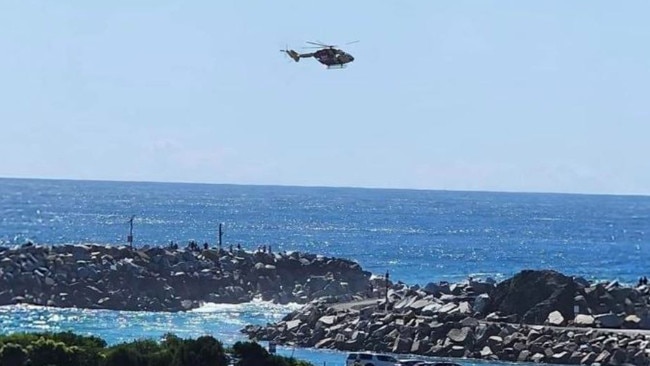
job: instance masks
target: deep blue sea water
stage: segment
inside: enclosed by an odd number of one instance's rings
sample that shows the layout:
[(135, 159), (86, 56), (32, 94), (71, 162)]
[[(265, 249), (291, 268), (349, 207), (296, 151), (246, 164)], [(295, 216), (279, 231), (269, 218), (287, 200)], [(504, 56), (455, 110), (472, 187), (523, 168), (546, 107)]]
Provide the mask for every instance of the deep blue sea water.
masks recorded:
[[(639, 276), (650, 275), (650, 197), (634, 196), (508, 193), (332, 188), (218, 185), (196, 184), (0, 179), (0, 245), (23, 244), (27, 239), (39, 243), (102, 243), (125, 244), (130, 215), (134, 215), (134, 245), (166, 245), (172, 240), (181, 244), (191, 240), (215, 244), (220, 221), (225, 223), (224, 245), (240, 243), (244, 248), (254, 249), (261, 245), (271, 245), (274, 250), (297, 250), (355, 259), (366, 269), (378, 274), (390, 271), (391, 279), (413, 284), (444, 280), (461, 281), (469, 276), (502, 280), (523, 269), (552, 269), (593, 280), (617, 280), (632, 284)], [(169, 330), (187, 337), (209, 333), (229, 344), (241, 338), (237, 330), (249, 323), (263, 323), (279, 319), (293, 308), (260, 303), (240, 305), (209, 305), (196, 311), (178, 314), (52, 309), (33, 307), (0, 307), (0, 332), (28, 330), (72, 330), (101, 336), (113, 343), (143, 337), (159, 337)], [(318, 364), (342, 365), (344, 355), (336, 352), (280, 348), (280, 353), (306, 358)]]

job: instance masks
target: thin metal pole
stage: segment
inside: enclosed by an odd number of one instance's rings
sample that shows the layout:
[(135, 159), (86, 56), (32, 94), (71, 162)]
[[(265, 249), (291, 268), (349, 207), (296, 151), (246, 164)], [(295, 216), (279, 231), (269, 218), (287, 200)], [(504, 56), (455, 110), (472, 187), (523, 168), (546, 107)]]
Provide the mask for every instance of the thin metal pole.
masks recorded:
[(387, 269), (385, 276), (385, 311), (387, 314), (388, 310), (388, 298), (389, 280), (389, 273)]
[(223, 223), (219, 223), (219, 242), (218, 240), (219, 249), (221, 249), (222, 245), (222, 241), (223, 231), (222, 229)]
[(129, 243), (131, 248), (133, 248), (133, 222), (135, 215), (132, 215), (132, 216), (129, 221), (130, 226), (129, 235), (127, 239), (127, 240)]

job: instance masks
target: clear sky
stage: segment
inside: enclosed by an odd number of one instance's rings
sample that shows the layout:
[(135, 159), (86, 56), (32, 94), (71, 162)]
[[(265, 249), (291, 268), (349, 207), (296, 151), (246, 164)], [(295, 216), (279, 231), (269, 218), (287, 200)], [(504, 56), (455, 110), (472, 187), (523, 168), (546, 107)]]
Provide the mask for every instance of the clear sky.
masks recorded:
[[(161, 1), (5, 1), (0, 4), (0, 177), (21, 177), (152, 181), (510, 191), (650, 194), (650, 1), (338, 1)], [(360, 40), (345, 48), (357, 59), (345, 70), (327, 70), (313, 58), (294, 63), (278, 51), (286, 45), (301, 52), (307, 40), (338, 44)]]

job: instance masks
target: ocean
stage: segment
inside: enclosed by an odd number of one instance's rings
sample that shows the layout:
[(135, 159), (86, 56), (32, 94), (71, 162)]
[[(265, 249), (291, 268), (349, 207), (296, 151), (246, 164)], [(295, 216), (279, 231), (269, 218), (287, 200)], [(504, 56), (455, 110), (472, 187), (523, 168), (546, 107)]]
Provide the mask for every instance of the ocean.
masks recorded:
[[(639, 277), (649, 275), (650, 197), (638, 196), (440, 191), (380, 189), (228, 185), (20, 179), (0, 179), (0, 246), (10, 246), (30, 241), (44, 244), (85, 243), (126, 244), (130, 218), (134, 215), (133, 225), (134, 246), (166, 246), (171, 240), (183, 246), (191, 240), (216, 246), (219, 224), (224, 223), (223, 246), (240, 244), (244, 249), (253, 250), (265, 244), (275, 251), (302, 251), (356, 260), (365, 269), (382, 276), (388, 271), (391, 280), (414, 284), (443, 281), (458, 282), (470, 277), (503, 280), (524, 269), (550, 269), (596, 281), (615, 280), (628, 284), (635, 283)], [(0, 306), (0, 332), (69, 330), (100, 336), (112, 344), (145, 337), (157, 339), (169, 331), (188, 338), (210, 333), (228, 345), (245, 338), (238, 331), (247, 324), (262, 324), (279, 319), (298, 305), (281, 306), (260, 302), (236, 305), (207, 304), (202, 308), (185, 313), (155, 313), (62, 309), (28, 306)], [(345, 354), (340, 352), (278, 347), (278, 353), (306, 359), (317, 365), (343, 365)], [(465, 365), (499, 365), (495, 363), (463, 361)]]

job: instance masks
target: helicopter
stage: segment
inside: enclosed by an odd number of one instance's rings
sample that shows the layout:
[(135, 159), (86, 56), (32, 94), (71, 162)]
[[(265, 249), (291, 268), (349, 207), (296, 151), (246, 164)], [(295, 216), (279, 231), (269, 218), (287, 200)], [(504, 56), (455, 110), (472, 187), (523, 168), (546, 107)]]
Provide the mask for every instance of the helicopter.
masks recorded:
[[(284, 52), (296, 62), (303, 58), (313, 57), (319, 62), (324, 65), (329, 69), (341, 69), (347, 67), (347, 64), (353, 62), (355, 58), (350, 54), (338, 49), (336, 45), (329, 45), (318, 42), (307, 41), (307, 43), (318, 47), (307, 47), (310, 48), (320, 48), (317, 51), (309, 53), (299, 53), (291, 49), (280, 50), (280, 52)], [(347, 45), (359, 42), (359, 41), (347, 42), (346, 45)]]

